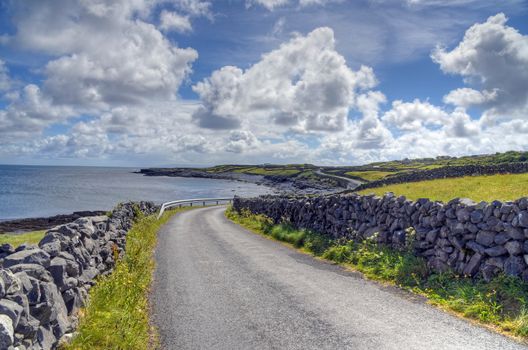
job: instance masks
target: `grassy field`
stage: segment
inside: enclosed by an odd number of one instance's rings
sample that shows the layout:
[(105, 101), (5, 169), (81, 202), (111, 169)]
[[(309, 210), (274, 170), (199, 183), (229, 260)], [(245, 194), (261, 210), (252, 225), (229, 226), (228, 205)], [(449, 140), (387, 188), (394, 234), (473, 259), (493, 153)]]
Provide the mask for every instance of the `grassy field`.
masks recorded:
[(124, 258), (117, 263), (113, 273), (106, 277), (99, 278), (97, 283), (90, 291), (90, 299), (86, 309), (82, 310), (78, 334), (71, 343), (63, 349), (131, 349), (152, 349), (156, 347), (156, 340), (149, 321), (148, 291), (151, 284), (154, 265), (152, 255), (156, 242), (157, 233), (161, 226), (167, 222), (171, 216), (180, 211), (191, 209), (187, 207), (165, 212), (161, 219), (157, 221), (155, 215), (141, 218), (135, 222), (127, 237), (126, 253)]
[(444, 274), (429, 273), (425, 260), (414, 256), (409, 250), (400, 252), (377, 246), (371, 242), (356, 243), (352, 241), (332, 240), (326, 236), (305, 230), (296, 230), (287, 225), (272, 225), (270, 220), (263, 216), (246, 213), (239, 214), (229, 208), (225, 214), (231, 220), (257, 233), (289, 244), (293, 247), (321, 258), (326, 259), (363, 273), (368, 278), (393, 284), (411, 292), (425, 296), (430, 303), (449, 311), (492, 327), (497, 330), (528, 341), (528, 284), (515, 277), (500, 276), (488, 283), (481, 280), (461, 278), (448, 273)]
[(353, 177), (359, 177), (365, 180), (370, 181), (374, 181), (382, 179), (390, 175), (396, 174), (394, 173), (396, 172), (378, 171), (355, 171), (351, 172), (347, 172), (344, 174)]
[(37, 244), (44, 236), (46, 230), (42, 230), (40, 231), (35, 231), (24, 233), (18, 234), (14, 234), (10, 233), (0, 234), (0, 244), (5, 244), (7, 243), (12, 245), (16, 248), (17, 247), (24, 243)]
[(501, 200), (503, 201), (514, 200), (524, 196), (528, 196), (528, 174), (512, 174), (468, 177), (443, 179), (390, 185), (377, 188), (363, 190), (358, 193), (363, 194), (371, 194), (382, 195), (387, 192), (392, 192), (398, 195), (403, 195), (410, 199), (415, 200), (419, 198), (428, 198), (445, 202), (457, 197), (469, 198), (475, 201), (486, 201)]

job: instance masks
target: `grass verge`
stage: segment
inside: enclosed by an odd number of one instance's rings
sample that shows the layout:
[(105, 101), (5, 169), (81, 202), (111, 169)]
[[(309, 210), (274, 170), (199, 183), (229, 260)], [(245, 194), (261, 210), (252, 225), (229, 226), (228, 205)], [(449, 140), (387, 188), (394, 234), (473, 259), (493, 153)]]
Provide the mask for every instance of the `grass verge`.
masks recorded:
[(148, 305), (148, 291), (151, 284), (154, 265), (152, 254), (155, 247), (157, 232), (176, 212), (191, 209), (187, 207), (168, 211), (158, 221), (154, 215), (138, 218), (127, 235), (126, 252), (124, 258), (118, 261), (112, 274), (98, 279), (97, 283), (90, 291), (90, 298), (86, 308), (81, 311), (81, 319), (77, 335), (70, 344), (63, 347), (65, 349), (154, 349), (157, 345), (149, 320)]
[(262, 215), (255, 215), (248, 212), (238, 213), (230, 208), (226, 212), (226, 216), (232, 221), (257, 233), (289, 244), (313, 255), (345, 266), (362, 273), (368, 278), (392, 284), (426, 297), (430, 303), (456, 314), (489, 326), (501, 332), (514, 336), (523, 341), (528, 341), (528, 285), (519, 278), (501, 275), (488, 283), (478, 279), (461, 278), (450, 273), (438, 274), (430, 272), (424, 259), (414, 256), (410, 250), (398, 251), (377, 245), (370, 241), (358, 242), (343, 240), (333, 240), (321, 234), (305, 230), (297, 230), (286, 224), (273, 225), (270, 219)]
[(517, 199), (528, 194), (528, 173), (522, 174), (513, 174), (451, 178), (407, 183), (383, 186), (378, 188), (366, 189), (358, 193), (363, 194), (371, 194), (382, 195), (387, 192), (392, 192), (398, 195), (403, 195), (412, 200), (420, 198), (429, 198), (432, 200), (438, 200), (446, 202), (454, 198), (459, 197), (469, 198), (475, 201), (486, 201), (490, 202), (496, 199), (505, 201)]
[(25, 243), (32, 244), (37, 244), (44, 236), (46, 230), (41, 230), (39, 231), (35, 231), (24, 233), (16, 234), (10, 233), (0, 234), (0, 244), (12, 244), (15, 248)]

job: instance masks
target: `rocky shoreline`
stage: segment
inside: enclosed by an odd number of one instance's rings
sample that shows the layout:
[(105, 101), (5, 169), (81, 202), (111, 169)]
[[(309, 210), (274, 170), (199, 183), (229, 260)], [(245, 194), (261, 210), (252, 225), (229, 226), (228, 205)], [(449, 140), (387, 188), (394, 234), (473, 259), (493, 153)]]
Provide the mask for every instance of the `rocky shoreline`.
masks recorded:
[(78, 211), (71, 214), (56, 215), (51, 217), (31, 218), (18, 219), (12, 220), (0, 221), (0, 233), (21, 233), (25, 232), (50, 229), (57, 226), (72, 222), (80, 218), (87, 217), (104, 215), (107, 211)]
[(242, 173), (230, 172), (213, 173), (191, 168), (149, 168), (147, 169), (142, 169), (136, 173), (146, 176), (161, 176), (176, 177), (199, 178), (216, 179), (240, 181), (271, 187), (276, 193), (305, 195), (316, 194), (327, 194), (339, 192), (346, 189), (334, 180), (329, 178), (321, 177), (316, 181), (289, 176), (275, 175), (255, 175)]

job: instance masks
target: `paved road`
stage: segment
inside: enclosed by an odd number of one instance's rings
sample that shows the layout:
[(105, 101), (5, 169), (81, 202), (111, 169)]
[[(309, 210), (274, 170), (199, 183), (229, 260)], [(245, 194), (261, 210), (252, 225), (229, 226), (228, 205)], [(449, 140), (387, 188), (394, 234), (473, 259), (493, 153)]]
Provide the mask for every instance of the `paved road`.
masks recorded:
[(321, 169), (315, 171), (315, 173), (324, 176), (332, 177), (338, 179), (345, 180), (347, 183), (347, 189), (353, 189), (357, 187), (363, 183), (364, 182), (362, 182), (358, 180), (342, 176), (340, 176), (328, 173), (324, 173)]
[(163, 349), (425, 349), (528, 349), (520, 344), (437, 310), (417, 298), (389, 287), (382, 287), (338, 266), (319, 261), (290, 249), (278, 243), (248, 232), (225, 219), (222, 207), (210, 207), (177, 214), (160, 232), (156, 253), (157, 267), (153, 289), (152, 302), (155, 323), (159, 329)]

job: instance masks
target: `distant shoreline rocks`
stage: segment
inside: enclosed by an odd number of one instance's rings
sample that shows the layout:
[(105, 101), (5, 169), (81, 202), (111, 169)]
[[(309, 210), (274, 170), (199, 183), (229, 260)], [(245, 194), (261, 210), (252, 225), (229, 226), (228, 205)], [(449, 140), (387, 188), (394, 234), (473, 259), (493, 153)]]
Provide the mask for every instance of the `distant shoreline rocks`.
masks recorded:
[(72, 222), (80, 218), (105, 215), (107, 211), (101, 211), (97, 210), (95, 211), (78, 211), (68, 214), (57, 215), (49, 217), (31, 218), (27, 218), (10, 220), (0, 221), (0, 233), (22, 233), (31, 231), (46, 230), (56, 226)]

